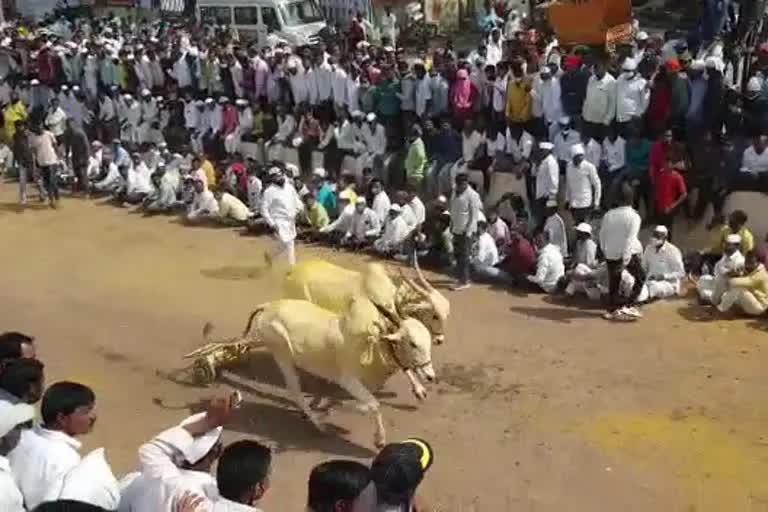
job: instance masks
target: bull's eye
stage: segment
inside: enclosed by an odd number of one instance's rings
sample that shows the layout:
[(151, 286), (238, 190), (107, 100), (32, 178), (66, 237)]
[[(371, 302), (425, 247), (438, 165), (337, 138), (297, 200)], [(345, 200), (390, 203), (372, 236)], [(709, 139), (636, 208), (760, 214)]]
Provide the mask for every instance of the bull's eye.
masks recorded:
[(418, 348), (416, 343), (412, 341), (410, 343), (411, 347), (415, 349)]

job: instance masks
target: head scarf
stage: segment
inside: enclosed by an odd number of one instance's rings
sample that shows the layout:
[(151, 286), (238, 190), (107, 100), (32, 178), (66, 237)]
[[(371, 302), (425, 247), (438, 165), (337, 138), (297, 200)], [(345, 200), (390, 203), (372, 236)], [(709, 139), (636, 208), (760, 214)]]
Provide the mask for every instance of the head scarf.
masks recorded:
[(453, 104), (457, 109), (464, 110), (471, 108), (471, 82), (468, 77), (468, 71), (461, 69), (457, 71), (452, 98)]

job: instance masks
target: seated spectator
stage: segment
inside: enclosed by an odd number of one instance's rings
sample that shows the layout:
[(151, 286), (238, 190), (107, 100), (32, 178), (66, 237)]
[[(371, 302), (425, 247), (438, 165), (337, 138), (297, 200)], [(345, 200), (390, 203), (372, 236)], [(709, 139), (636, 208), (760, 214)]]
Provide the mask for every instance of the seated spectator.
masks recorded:
[(127, 174), (127, 166), (119, 167), (109, 156), (105, 155), (101, 167), (100, 173), (92, 181), (90, 189), (92, 193), (96, 194), (109, 195), (116, 193), (125, 186), (125, 178)]
[[(450, 187), (443, 187), (439, 177), (447, 177), (452, 165), (462, 158), (462, 136), (456, 131), (448, 118), (445, 118), (440, 124), (440, 130), (433, 135), (427, 147), (428, 155), (430, 162), (430, 166), (427, 177), (428, 192), (432, 195), (436, 195), (440, 193), (447, 193)], [(431, 125), (432, 121), (428, 121), (426, 125)]]
[(330, 222), (328, 214), (323, 206), (316, 198), (314, 194), (308, 192), (303, 197), (305, 208), (300, 214), (298, 219), (300, 230), (299, 238), (306, 240), (314, 240), (322, 229), (326, 227)]
[[(277, 116), (277, 132), (272, 136), (270, 140), (265, 143), (265, 152), (269, 160), (282, 160), (285, 147), (289, 145), (297, 128), (297, 124), (293, 113), (286, 108), (284, 104), (278, 104), (276, 108)], [(256, 119), (254, 119), (254, 125), (256, 125)]]
[(185, 215), (185, 221), (190, 224), (197, 224), (202, 223), (217, 217), (219, 213), (219, 206), (212, 192), (206, 188), (204, 182), (199, 179), (194, 179), (193, 182), (194, 193), (192, 201)]
[(709, 274), (706, 270), (706, 264), (701, 276), (697, 284), (697, 290), (701, 303), (715, 305), (719, 304), (721, 299), (727, 288), (728, 280), (732, 277), (738, 277), (743, 270), (745, 261), (744, 257), (740, 249), (742, 240), (738, 234), (731, 234), (726, 237), (724, 250), (721, 258), (714, 267), (713, 273)]
[(359, 462), (343, 460), (330, 460), (314, 467), (310, 473), (308, 485), (307, 512), (332, 512), (362, 510), (367, 510), (371, 503), (375, 506), (375, 493), (369, 485), (371, 481), (370, 469)]
[(643, 256), (643, 266), (647, 276), (646, 281), (648, 288), (650, 299), (656, 299), (673, 297), (680, 294), (682, 280), (686, 276), (681, 251), (668, 240), (668, 230), (666, 226), (659, 225), (655, 228), (650, 242), (646, 248)]
[(759, 316), (764, 314), (768, 308), (768, 273), (765, 267), (759, 260), (755, 251), (750, 251), (745, 255), (744, 274), (738, 277), (732, 277), (728, 280), (727, 291), (723, 294), (720, 302), (717, 306), (718, 310), (724, 313), (738, 307), (745, 314), (749, 316)]
[(76, 438), (91, 432), (96, 421), (95, 404), (95, 396), (92, 390), (86, 386), (72, 382), (59, 382), (50, 386), (45, 392), (42, 399), (41, 410), (42, 423), (34, 428), (23, 432), (19, 446), (9, 456), (11, 469), (15, 476), (27, 507), (33, 509), (43, 502), (58, 499), (67, 473), (81, 462), (79, 451), (81, 444)]
[(239, 226), (247, 224), (248, 220), (254, 217), (253, 213), (249, 209), (242, 201), (235, 196), (218, 188), (214, 193), (214, 197), (218, 204), (218, 221), (223, 224)]
[(371, 207), (377, 215), (382, 225), (383, 225), (387, 218), (391, 204), (390, 198), (384, 188), (382, 181), (375, 177), (371, 182), (369, 187), (371, 199)]
[(158, 171), (152, 175), (153, 191), (144, 198), (142, 202), (142, 208), (148, 213), (169, 213), (184, 205), (177, 198), (175, 189), (170, 181), (164, 179), (164, 164), (159, 166)]
[(0, 448), (0, 510), (10, 512), (24, 512), (24, 496), (14, 478), (14, 474), (10, 469), (8, 458), (11, 452), (18, 446), (22, 432), (26, 425), (34, 419), (35, 412), (32, 406), (22, 403), (15, 404), (0, 400)]
[(36, 358), (36, 351), (34, 338), (22, 333), (13, 331), (0, 334), (0, 363), (9, 359), (28, 358), (32, 359)]
[[(477, 225), (478, 238), (477, 243), (477, 253), (472, 264), (472, 271), (482, 275), (487, 275), (489, 271), (486, 269), (495, 267), (499, 262), (499, 253), (495, 241), (488, 231), (488, 224), (484, 221), (479, 221)], [(493, 274), (493, 269), (489, 272)]]
[(488, 232), (493, 239), (498, 249), (502, 255), (510, 240), (510, 234), (509, 227), (505, 221), (499, 216), (497, 210), (491, 209), (487, 213)]
[(403, 244), (406, 240), (411, 231), (410, 227), (402, 216), (402, 208), (399, 204), (395, 203), (390, 206), (389, 216), (384, 225), (384, 229), (381, 237), (376, 240), (373, 245), (374, 251), (385, 257), (390, 257), (397, 253), (401, 252)]
[(566, 274), (565, 285), (565, 292), (568, 296), (572, 296), (579, 292), (587, 292), (589, 288), (594, 287), (594, 274), (598, 266), (597, 253), (597, 245), (592, 238), (592, 226), (586, 223), (580, 223), (575, 227), (576, 237), (576, 241), (574, 249), (574, 256), (570, 263), (569, 270)]
[(545, 231), (540, 231), (535, 238), (538, 251), (536, 270), (535, 275), (529, 275), (528, 280), (532, 283), (536, 284), (540, 289), (546, 293), (551, 293), (556, 292), (559, 280), (564, 276), (564, 265), (562, 253), (557, 245), (551, 243), (549, 232)]
[(44, 365), (36, 359), (17, 359), (5, 362), (0, 373), (0, 401), (5, 401), (13, 404), (20, 403), (34, 404), (41, 400), (44, 387)]
[(424, 241), (418, 245), (418, 255), (423, 266), (427, 266), (438, 269), (444, 269), (453, 266), (454, 262), (453, 237), (450, 229), (451, 223), (450, 212), (446, 211), (441, 212), (428, 216), (427, 220), (422, 228), (422, 232), (425, 237)]
[(353, 215), (350, 222), (349, 230), (342, 241), (343, 244), (348, 245), (354, 248), (364, 248), (372, 244), (379, 236), (381, 232), (381, 224), (378, 217), (374, 211), (367, 206), (365, 197), (359, 196), (356, 201)]
[(356, 199), (354, 193), (348, 190), (343, 190), (338, 197), (338, 205), (340, 213), (338, 217), (331, 223), (320, 229), (320, 234), (323, 234), (326, 241), (334, 245), (338, 244), (344, 239), (351, 228), (352, 219), (355, 212), (355, 205), (353, 197)]
[(547, 232), (549, 241), (558, 247), (563, 258), (568, 258), (568, 245), (567, 234), (564, 221), (558, 210), (558, 204), (556, 199), (551, 199), (547, 201), (545, 211), (545, 219), (543, 230)]
[(315, 188), (317, 189), (316, 196), (317, 201), (324, 207), (329, 216), (334, 216), (337, 212), (337, 207), (336, 186), (332, 179), (329, 178), (325, 169), (321, 168), (316, 168), (313, 173), (313, 183)]
[(735, 210), (729, 216), (727, 224), (718, 231), (711, 246), (702, 252), (705, 262), (710, 266), (715, 265), (720, 259), (727, 243), (727, 239), (730, 235), (735, 234), (739, 235), (741, 252), (745, 253), (755, 249), (754, 235), (746, 226), (748, 219), (747, 214), (742, 210)]
[(248, 205), (249, 209), (255, 216), (259, 214), (261, 207), (261, 200), (263, 189), (263, 184), (258, 167), (255, 164), (255, 162), (249, 162), (247, 173), (247, 189)]

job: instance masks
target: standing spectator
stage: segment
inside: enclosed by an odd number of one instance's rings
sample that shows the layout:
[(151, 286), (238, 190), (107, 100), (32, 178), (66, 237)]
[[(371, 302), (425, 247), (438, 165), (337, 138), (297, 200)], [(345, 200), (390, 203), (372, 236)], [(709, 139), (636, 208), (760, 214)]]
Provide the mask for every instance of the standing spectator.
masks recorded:
[[(642, 317), (634, 304), (642, 290), (645, 279), (645, 275), (642, 265), (641, 258), (642, 248), (638, 239), (641, 222), (640, 215), (632, 208), (633, 200), (631, 188), (627, 185), (623, 185), (619, 191), (618, 206), (608, 211), (603, 217), (599, 237), (601, 250), (606, 260), (609, 282), (609, 302), (608, 311), (604, 317), (610, 320), (616, 320), (624, 318), (633, 319)], [(620, 290), (622, 275), (625, 268), (635, 279), (635, 283), (631, 293), (624, 305), (620, 304)]]
[(384, 5), (384, 15), (382, 16), (380, 29), (382, 37), (382, 45), (387, 46), (397, 47), (397, 34), (398, 30), (397, 25), (397, 16), (392, 11), (392, 5)]
[(370, 470), (364, 465), (356, 461), (338, 460), (330, 460), (314, 467), (310, 473), (308, 485), (307, 512), (335, 512), (341, 510), (367, 510), (366, 506), (376, 506), (370, 503), (375, 500), (373, 488), (368, 486), (371, 481)]
[(420, 126), (416, 125), (411, 130), (410, 142), (405, 161), (405, 169), (406, 179), (408, 186), (421, 189), (427, 164), (427, 157), (422, 135), (422, 130)]
[(569, 206), (575, 223), (581, 223), (588, 220), (591, 212), (599, 208), (600, 204), (602, 191), (601, 182), (595, 166), (585, 160), (585, 149), (580, 143), (571, 147), (571, 159), (567, 166), (566, 173), (566, 202)]
[(564, 115), (571, 117), (575, 120), (581, 117), (589, 80), (590, 76), (588, 71), (582, 69), (582, 58), (577, 55), (569, 55), (565, 60), (564, 67), (565, 71), (560, 78), (560, 83), (562, 98), (561, 98)]
[(36, 404), (42, 397), (44, 386), (44, 365), (36, 359), (22, 358), (7, 361), (3, 363), (2, 372), (0, 372), (0, 401), (9, 402), (13, 404), (19, 403)]
[(456, 176), (455, 190), (451, 199), (450, 207), (452, 224), (451, 231), (453, 236), (458, 275), (458, 285), (453, 287), (454, 291), (464, 290), (470, 287), (470, 255), (472, 239), (477, 230), (477, 226), (482, 210), (482, 202), (477, 192), (469, 186), (469, 180), (466, 174), (462, 173)]
[(597, 60), (593, 67), (593, 74), (589, 78), (587, 86), (586, 95), (581, 113), (585, 124), (584, 131), (597, 140), (602, 140), (606, 135), (608, 129), (614, 121), (616, 113), (616, 79), (606, 71), (605, 61)]
[(0, 363), (10, 359), (29, 358), (33, 359), (36, 358), (36, 350), (33, 337), (27, 335), (19, 332), (12, 331), (0, 334)]
[(77, 183), (74, 189), (87, 195), (89, 192), (89, 180), (87, 174), (87, 170), (91, 154), (91, 146), (85, 133), (81, 127), (75, 124), (73, 120), (69, 119), (66, 124), (67, 126), (64, 136), (64, 153), (71, 163), (72, 169), (77, 179)]
[(59, 199), (58, 178), (59, 157), (57, 151), (57, 141), (55, 136), (50, 131), (38, 128), (36, 133), (32, 136), (30, 141), (33, 152), (36, 165), (41, 174), (51, 208), (57, 208)]
[(537, 222), (543, 222), (546, 203), (552, 198), (556, 198), (558, 193), (560, 172), (558, 163), (552, 152), (554, 148), (554, 144), (547, 142), (540, 142), (539, 146), (541, 158), (535, 173), (536, 180), (535, 187), (535, 199), (536, 203), (534, 211), (537, 218)]
[(509, 79), (506, 94), (506, 117), (510, 125), (514, 126), (521, 131), (525, 129), (530, 129), (529, 125), (532, 118), (532, 99), (531, 95), (532, 87), (532, 82), (530, 78), (525, 75), (520, 62), (515, 61), (510, 65), (511, 75)]
[(456, 74), (456, 77), (451, 88), (451, 99), (450, 103), (454, 116), (455, 123), (462, 123), (473, 115), (475, 103), (478, 101), (478, 89), (469, 78), (469, 74), (466, 69), (459, 69)]
[(617, 78), (616, 87), (616, 119), (620, 134), (626, 138), (630, 132), (631, 125), (637, 122), (644, 114), (648, 106), (650, 92), (646, 80), (637, 73), (637, 64), (633, 59), (628, 59), (623, 62), (621, 75)]
[(287, 184), (285, 175), (277, 168), (273, 166), (268, 173), (271, 183), (264, 192), (261, 203), (261, 215), (278, 241), (279, 245), (273, 253), (265, 253), (265, 260), (270, 267), (275, 255), (286, 253), (288, 264), (292, 267), (296, 262), (295, 248), (296, 228), (296, 218), (303, 207), (295, 189)]

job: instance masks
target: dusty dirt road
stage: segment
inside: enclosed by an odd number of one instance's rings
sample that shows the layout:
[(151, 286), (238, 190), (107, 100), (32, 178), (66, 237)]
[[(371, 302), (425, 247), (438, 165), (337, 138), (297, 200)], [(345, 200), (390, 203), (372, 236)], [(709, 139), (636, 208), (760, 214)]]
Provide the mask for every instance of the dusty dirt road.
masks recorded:
[[(538, 296), (523, 296), (479, 287), (451, 297), (453, 311), (447, 343), (433, 353), (440, 380), (424, 404), (416, 404), (403, 375), (391, 379), (382, 396), (390, 440), (416, 435), (429, 439), (436, 450), (436, 463), (424, 485), (424, 495), (442, 511), (768, 511), (768, 421), (765, 324), (741, 320), (711, 322), (684, 301), (646, 308), (646, 319), (633, 325), (611, 325), (599, 318), (600, 311), (569, 308)], [(333, 457), (371, 457), (372, 422), (349, 409), (332, 409), (325, 420), (336, 434), (318, 435), (289, 403), (276, 367), (266, 355), (227, 375), (227, 382), (210, 389), (191, 388), (167, 378), (167, 372), (182, 365), (181, 355), (200, 344), (203, 323), (213, 321), (221, 335), (236, 335), (254, 304), (279, 297), (279, 276), (263, 274), (261, 254), (270, 244), (268, 239), (243, 238), (229, 229), (187, 228), (166, 217), (147, 218), (95, 202), (65, 199), (61, 211), (31, 208), (19, 214), (13, 204), (15, 189), (0, 186), (0, 238), (3, 247), (0, 271), (0, 330), (18, 329), (36, 335), (50, 382), (67, 378), (90, 384), (97, 392), (100, 418), (94, 433), (85, 439), (86, 448), (105, 447), (116, 474), (135, 469), (138, 444), (197, 409), (202, 399), (232, 386), (245, 391), (245, 405), (226, 435), (228, 440), (250, 435), (277, 449), (273, 485), (264, 504), (266, 510), (303, 510), (308, 472), (314, 463)], [(301, 248), (298, 257), (320, 256), (358, 267), (364, 260), (350, 255)], [(311, 380), (306, 390), (328, 388)]]

